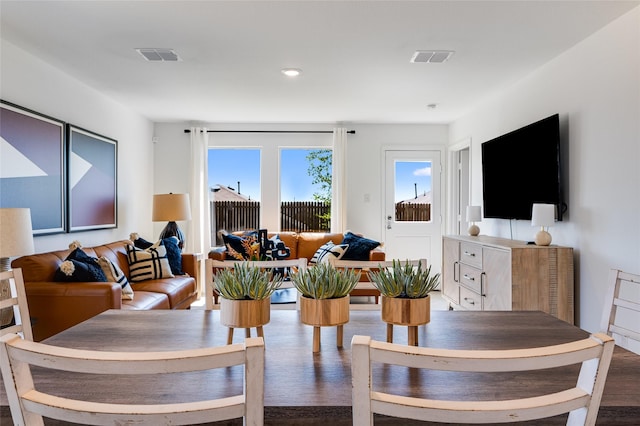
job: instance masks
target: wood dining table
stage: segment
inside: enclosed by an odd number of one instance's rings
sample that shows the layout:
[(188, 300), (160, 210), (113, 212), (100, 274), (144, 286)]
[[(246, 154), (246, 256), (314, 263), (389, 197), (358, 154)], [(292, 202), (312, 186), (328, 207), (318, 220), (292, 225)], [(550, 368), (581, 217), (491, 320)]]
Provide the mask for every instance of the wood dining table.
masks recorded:
[[(309, 425), (331, 422), (333, 426), (351, 425), (351, 338), (355, 335), (366, 335), (381, 341), (386, 340), (386, 325), (381, 319), (379, 311), (363, 310), (350, 311), (350, 321), (344, 325), (344, 347), (335, 346), (335, 327), (322, 328), (321, 333), (328, 335), (320, 352), (312, 353), (313, 327), (302, 324), (297, 310), (272, 310), (270, 323), (264, 326), (265, 352), (265, 423), (275, 425)], [(227, 329), (220, 322), (219, 310), (193, 310), (175, 311), (141, 311), (109, 310), (46, 340), (48, 344), (73, 348), (115, 351), (160, 351), (226, 345)], [(507, 349), (554, 345), (584, 338), (590, 333), (547, 314), (535, 311), (501, 312), (432, 311), (430, 323), (418, 328), (420, 346), (456, 349)], [(242, 389), (242, 369), (233, 367), (199, 374), (177, 374), (169, 380), (148, 376), (119, 376), (105, 380), (96, 375), (53, 372), (34, 368), (35, 385), (71, 398), (82, 397), (98, 401), (143, 403), (151, 399), (169, 402), (192, 401), (206, 396), (227, 396)], [(407, 395), (444, 399), (462, 396), (469, 399), (506, 399), (573, 385), (577, 376), (578, 366), (527, 373), (458, 373), (429, 371), (381, 365), (374, 368), (374, 386), (381, 390), (400, 391)], [(616, 346), (602, 401), (598, 425), (640, 425), (640, 356)], [(399, 424), (406, 425), (425, 424), (377, 416), (376, 425)], [(9, 412), (3, 388), (0, 400), (0, 425), (8, 419)], [(566, 417), (556, 416), (543, 423), (533, 422), (523, 424), (564, 424)], [(407, 335), (399, 333), (394, 343), (407, 344)], [(238, 333), (233, 342), (243, 341), (244, 336)], [(49, 420), (46, 424), (61, 424)], [(224, 424), (243, 424), (239, 421)]]

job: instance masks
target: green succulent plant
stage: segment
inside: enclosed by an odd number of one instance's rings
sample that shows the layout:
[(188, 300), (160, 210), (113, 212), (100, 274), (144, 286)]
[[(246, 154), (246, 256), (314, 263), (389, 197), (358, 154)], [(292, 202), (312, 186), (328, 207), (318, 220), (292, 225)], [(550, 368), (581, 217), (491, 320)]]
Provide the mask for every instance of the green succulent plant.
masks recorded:
[(378, 271), (374, 271), (368, 272), (369, 279), (372, 283), (380, 292), (383, 296), (395, 298), (423, 298), (438, 287), (440, 280), (440, 273), (432, 274), (430, 264), (426, 270), (423, 270), (421, 263), (416, 266), (407, 261), (403, 264), (400, 260), (394, 260), (391, 268), (382, 268)]
[(212, 286), (213, 284), (221, 296), (229, 300), (262, 300), (271, 296), (281, 285), (283, 281), (283, 277), (268, 270), (250, 265), (246, 262), (236, 263), (233, 268), (225, 268), (218, 270), (214, 276)]
[(294, 286), (305, 297), (316, 299), (331, 299), (345, 297), (352, 291), (358, 282), (361, 274), (352, 270), (337, 269), (327, 263), (321, 263), (293, 274), (291, 278)]

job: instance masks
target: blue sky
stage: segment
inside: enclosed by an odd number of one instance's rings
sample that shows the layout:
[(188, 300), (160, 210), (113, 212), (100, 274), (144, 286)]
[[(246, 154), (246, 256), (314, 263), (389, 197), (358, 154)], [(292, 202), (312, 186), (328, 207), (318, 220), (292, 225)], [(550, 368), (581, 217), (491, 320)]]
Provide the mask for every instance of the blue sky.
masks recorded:
[(402, 161), (397, 161), (396, 166), (395, 199), (396, 202), (414, 198), (417, 190), (418, 196), (431, 190), (431, 163), (422, 161), (418, 162)]
[[(216, 149), (210, 150), (209, 161), (209, 187), (219, 184), (226, 185), (236, 190), (240, 181), (240, 192), (254, 200), (260, 200), (260, 149)], [(308, 176), (306, 156), (309, 150), (305, 149), (282, 149), (281, 154), (281, 160), (283, 165), (281, 173), (281, 199), (285, 201), (312, 201), (315, 188), (311, 183), (311, 177)], [(403, 161), (396, 163), (396, 171), (395, 202), (414, 198), (416, 184), (418, 195), (431, 190), (430, 162), (413, 162)]]

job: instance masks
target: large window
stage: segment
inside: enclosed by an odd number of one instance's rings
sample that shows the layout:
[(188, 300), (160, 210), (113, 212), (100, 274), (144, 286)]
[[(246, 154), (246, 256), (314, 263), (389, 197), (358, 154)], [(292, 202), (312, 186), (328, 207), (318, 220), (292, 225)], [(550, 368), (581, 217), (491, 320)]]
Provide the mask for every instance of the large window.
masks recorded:
[(222, 242), (217, 234), (219, 230), (234, 231), (266, 228), (272, 231), (326, 231), (330, 230), (332, 153), (330, 148), (300, 147), (266, 143), (258, 147), (210, 147), (208, 155), (209, 174), (208, 179), (211, 203), (212, 231), (212, 243), (219, 246)]
[(296, 148), (281, 149), (280, 158), (280, 197), (281, 201), (280, 230), (285, 231), (328, 231), (330, 227), (332, 162), (332, 151), (328, 149)]
[[(208, 151), (208, 168), (209, 172), (208, 181), (212, 223), (212, 234), (224, 229), (229, 232), (248, 229), (258, 229), (260, 222), (260, 197), (261, 193), (260, 178), (260, 159), (261, 151), (256, 149), (215, 148)], [(216, 241), (216, 245), (223, 243), (218, 236), (212, 235), (212, 241)]]

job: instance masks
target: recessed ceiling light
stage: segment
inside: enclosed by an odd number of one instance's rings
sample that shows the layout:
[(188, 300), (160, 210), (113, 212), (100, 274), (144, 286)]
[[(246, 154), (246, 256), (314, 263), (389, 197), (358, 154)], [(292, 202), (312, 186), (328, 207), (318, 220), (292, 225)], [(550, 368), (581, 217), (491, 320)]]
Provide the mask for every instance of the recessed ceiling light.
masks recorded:
[(302, 71), (300, 69), (292, 68), (285, 68), (280, 71), (283, 73), (283, 74), (289, 77), (296, 77), (300, 75)]
[(431, 103), (427, 105), (427, 108), (430, 109), (435, 109), (437, 108), (437, 104), (435, 103)]

